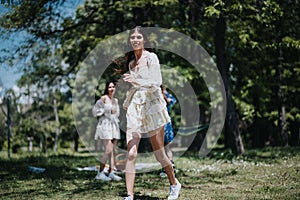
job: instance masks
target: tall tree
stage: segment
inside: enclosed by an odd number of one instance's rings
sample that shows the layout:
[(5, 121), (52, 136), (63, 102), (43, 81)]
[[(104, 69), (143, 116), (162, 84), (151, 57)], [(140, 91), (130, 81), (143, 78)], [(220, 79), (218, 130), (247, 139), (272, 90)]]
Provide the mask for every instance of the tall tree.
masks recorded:
[[(79, 68), (79, 64), (97, 44), (110, 36), (131, 28), (137, 25), (171, 28), (190, 36), (202, 45), (216, 61), (226, 87), (226, 95), (228, 104), (225, 131), (226, 147), (230, 147), (235, 154), (243, 153), (243, 145), (240, 134), (239, 126), (245, 125), (242, 136), (249, 137), (256, 146), (263, 146), (274, 138), (280, 138), (279, 144), (292, 132), (293, 137), (299, 140), (299, 109), (295, 101), (299, 99), (299, 33), (299, 17), (297, 13), (299, 5), (290, 0), (284, 2), (277, 0), (240, 2), (242, 1), (208, 0), (202, 1), (198, 0), (188, 1), (167, 0), (161, 1), (140, 0), (134, 1), (126, 0), (121, 2), (116, 0), (108, 1), (99, 0), (93, 1), (85, 1), (83, 5), (78, 8), (75, 16), (62, 17), (59, 7), (68, 1), (59, 0), (39, 1), (21, 1), (22, 3), (12, 7), (11, 11), (1, 18), (1, 31), (24, 31), (29, 32), (28, 43), (22, 43), (17, 49), (17, 53), (12, 54), (11, 60), (18, 55), (31, 57), (27, 60), (36, 60), (29, 65), (25, 66), (28, 80), (33, 84), (40, 82), (48, 83), (48, 87), (54, 87), (56, 78), (64, 79), (71, 88), (71, 83)], [(179, 70), (182, 74), (186, 75), (199, 95), (198, 99), (206, 115), (209, 111), (209, 95), (200, 77), (183, 62), (179, 59), (167, 53), (160, 53), (161, 59), (170, 61), (169, 65)], [(53, 54), (62, 56), (63, 64), (53, 65), (44, 58)], [(53, 43), (57, 44), (57, 48), (53, 48)], [(250, 127), (255, 127), (251, 131)], [(267, 132), (265, 127), (269, 127)]]
[(227, 107), (225, 125), (225, 147), (231, 148), (234, 154), (239, 155), (244, 153), (244, 149), (240, 134), (239, 127), (239, 123), (238, 114), (235, 108), (235, 104), (233, 100), (231, 91), (231, 87), (228, 76), (229, 66), (226, 60), (225, 53), (225, 42), (226, 26), (225, 17), (222, 13), (216, 20), (216, 29), (215, 33), (216, 33), (215, 43), (217, 62), (218, 69), (220, 70), (222, 78), (224, 83), (227, 101)]
[(225, 124), (225, 128), (224, 132), (225, 136), (225, 147), (230, 148), (235, 155), (240, 155), (244, 153), (244, 147), (240, 133), (239, 126), (239, 119), (238, 114), (236, 110), (235, 103), (232, 97), (231, 86), (229, 72), (229, 67), (230, 65), (226, 59), (227, 52), (226, 41), (227, 41), (226, 34), (227, 27), (226, 20), (229, 16), (228, 12), (230, 12), (228, 6), (227, 2), (220, 1), (216, 1), (211, 7), (211, 5), (207, 6), (206, 11), (206, 15), (215, 18), (215, 50), (216, 60), (217, 66), (221, 74), (224, 83), (227, 102), (227, 106)]

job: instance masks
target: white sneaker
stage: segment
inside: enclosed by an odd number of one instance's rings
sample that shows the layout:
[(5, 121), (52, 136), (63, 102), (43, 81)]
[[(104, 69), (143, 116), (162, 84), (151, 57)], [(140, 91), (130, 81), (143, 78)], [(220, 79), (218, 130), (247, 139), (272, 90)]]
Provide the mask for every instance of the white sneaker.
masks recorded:
[(123, 179), (122, 178), (114, 173), (115, 172), (110, 172), (112, 173), (109, 173), (108, 177), (115, 181), (119, 181)]
[(132, 196), (130, 195), (126, 196), (128, 197), (122, 197), (122, 200), (133, 200)]
[(162, 170), (159, 175), (161, 176), (159, 177), (163, 177), (162, 178), (167, 176), (166, 172), (164, 171), (166, 170)]
[(102, 172), (98, 172), (98, 173), (95, 178), (95, 179), (100, 180), (107, 181), (111, 181), (112, 179), (111, 178), (106, 176), (103, 171)]
[(170, 193), (168, 199), (169, 200), (174, 200), (178, 198), (180, 189), (181, 189), (181, 185), (177, 179), (176, 180), (177, 184), (175, 185), (171, 185), (170, 188)]

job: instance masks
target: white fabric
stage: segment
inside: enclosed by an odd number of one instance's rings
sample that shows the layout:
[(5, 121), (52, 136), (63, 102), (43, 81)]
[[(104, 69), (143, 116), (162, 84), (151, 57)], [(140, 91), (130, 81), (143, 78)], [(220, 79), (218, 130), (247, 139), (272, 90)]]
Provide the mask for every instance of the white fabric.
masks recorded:
[[(107, 100), (105, 104), (101, 99), (99, 99), (94, 106), (92, 110), (92, 112), (95, 117), (99, 117), (98, 123), (96, 128), (95, 139), (120, 139), (119, 118), (119, 114), (120, 112), (118, 103), (117, 99), (113, 99), (115, 103), (110, 103), (112, 102), (108, 101)], [(116, 113), (112, 113), (112, 110), (116, 111), (114, 112)]]
[[(155, 86), (159, 87), (162, 83), (162, 79), (159, 61), (156, 54), (155, 53), (151, 53), (145, 50), (144, 50), (140, 59), (137, 61), (138, 65), (131, 69), (130, 66), (130, 73), (135, 79), (137, 83), (132, 86), (136, 87), (144, 87)], [(132, 64), (131, 62), (130, 65)]]
[(148, 52), (144, 50), (142, 55), (138, 62), (137, 66), (132, 69), (130, 69), (130, 73), (136, 80), (131, 90), (127, 92), (127, 97), (123, 105), (126, 110), (127, 108), (126, 118), (127, 116), (127, 141), (132, 137), (132, 133), (147, 133), (156, 129), (162, 126), (170, 121), (169, 115), (168, 115), (166, 107), (166, 103), (163, 97), (162, 92), (160, 86), (162, 84), (162, 80), (160, 66), (159, 61), (156, 54)]

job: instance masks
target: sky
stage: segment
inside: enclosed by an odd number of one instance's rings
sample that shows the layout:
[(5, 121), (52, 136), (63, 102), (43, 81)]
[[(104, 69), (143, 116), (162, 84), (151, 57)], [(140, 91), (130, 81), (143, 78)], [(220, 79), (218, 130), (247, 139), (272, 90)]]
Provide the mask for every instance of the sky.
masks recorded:
[[(9, 67), (4, 64), (5, 63), (0, 63), (0, 95), (5, 90), (13, 88), (16, 84), (18, 79), (19, 79), (22, 74), (16, 67)], [(82, 3), (82, 0), (67, 0), (66, 3), (63, 8), (62, 12), (67, 15), (73, 15), (73, 17), (77, 6)], [(1, 49), (9, 48), (13, 42), (13, 41), (2, 39), (0, 36), (0, 54), (2, 54)], [(4, 7), (1, 3), (0, 5), (0, 15), (8, 11), (8, 8)]]
[[(14, 70), (6, 66), (4, 66), (1, 62), (0, 67), (0, 80), (1, 78), (0, 84), (0, 88), (1, 86), (3, 91), (3, 89), (9, 89), (13, 87), (13, 85), (15, 85), (17, 80), (20, 76), (20, 73), (18, 74), (15, 73)], [(0, 49), (3, 49), (8, 48), (9, 44), (8, 41), (2, 41), (4, 40), (0, 38), (1, 47)], [(0, 7), (0, 15), (9, 10), (1, 4)], [(1, 91), (0, 92), (1, 94)], [(1, 88), (0, 89), (1, 90)]]
[(15, 84), (16, 85), (18, 79), (20, 78), (21, 74), (22, 73), (19, 73), (15, 72), (15, 69), (7, 68), (1, 67), (0, 70), (0, 78), (2, 82), (3, 85), (2, 86), (3, 88), (8, 89), (12, 88)]

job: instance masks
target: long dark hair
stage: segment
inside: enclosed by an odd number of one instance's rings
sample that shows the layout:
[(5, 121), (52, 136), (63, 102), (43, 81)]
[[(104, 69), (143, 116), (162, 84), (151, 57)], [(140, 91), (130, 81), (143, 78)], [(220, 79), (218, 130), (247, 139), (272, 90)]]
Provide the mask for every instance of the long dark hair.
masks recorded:
[(114, 80), (109, 80), (107, 81), (106, 82), (105, 89), (103, 95), (108, 95), (109, 91), (108, 93), (108, 88), (110, 83), (113, 83), (116, 88), (116, 81)]
[[(132, 50), (127, 52), (126, 52), (124, 57), (116, 59), (116, 60), (113, 61), (121, 68), (118, 70), (114, 70), (119, 74), (123, 74), (129, 71), (129, 63), (133, 60), (135, 59), (134, 51)], [(144, 29), (140, 26), (136, 26), (136, 27), (130, 30), (129, 33), (127, 41), (127, 45), (131, 46), (130, 40), (130, 36), (135, 32), (142, 34), (145, 42), (148, 46), (151, 46), (148, 37), (148, 35)], [(155, 49), (153, 48), (146, 48), (144, 49), (150, 52), (155, 52)]]

